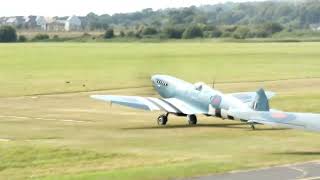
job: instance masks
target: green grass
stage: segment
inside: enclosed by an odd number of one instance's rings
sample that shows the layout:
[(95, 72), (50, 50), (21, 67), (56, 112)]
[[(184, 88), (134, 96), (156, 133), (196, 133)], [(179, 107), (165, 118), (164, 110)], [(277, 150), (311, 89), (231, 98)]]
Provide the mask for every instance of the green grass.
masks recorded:
[(81, 44), (71, 43), (55, 44), (36, 43), (32, 44), (0, 44), (0, 82), (2, 86), (0, 90), (0, 96), (11, 96), (62, 92), (85, 91), (129, 87), (150, 86), (149, 78), (153, 74), (160, 73), (171, 74), (190, 81), (200, 81), (211, 82), (214, 77), (219, 82), (232, 82), (297, 78), (320, 77), (319, 65), (320, 43), (271, 43), (267, 44), (259, 43), (242, 44), (238, 43), (160, 43), (156, 44), (132, 43), (103, 43)]
[[(0, 179), (84, 179), (167, 179), (187, 177), (269, 166), (320, 159), (320, 134), (284, 129), (274, 129), (267, 126), (258, 126), (258, 131), (251, 131), (247, 124), (231, 121), (224, 121), (199, 115), (199, 125), (192, 127), (187, 125), (185, 118), (170, 116), (168, 127), (157, 127), (155, 120), (159, 112), (151, 113), (124, 108), (114, 105), (113, 107), (89, 98), (89, 94), (113, 94), (151, 96), (157, 96), (150, 86), (150, 75), (158, 73), (170, 74), (192, 82), (199, 81), (211, 82), (215, 76), (218, 82), (215, 86), (224, 92), (253, 91), (262, 86), (279, 94), (272, 101), (272, 107), (289, 111), (297, 111), (320, 112), (320, 60), (319, 43), (211, 43), (207, 42), (197, 43), (169, 43), (61, 43), (0, 44), (0, 51), (0, 137)], [(35, 94), (52, 94), (50, 95), (33, 95)], [(76, 92), (63, 94), (54, 93)]]

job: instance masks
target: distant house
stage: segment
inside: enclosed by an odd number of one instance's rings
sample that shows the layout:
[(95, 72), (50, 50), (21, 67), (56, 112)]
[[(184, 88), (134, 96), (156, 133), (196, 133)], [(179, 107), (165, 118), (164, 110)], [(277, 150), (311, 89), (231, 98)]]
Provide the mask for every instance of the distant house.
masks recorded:
[(4, 17), (0, 17), (0, 25), (6, 24), (5, 23), (6, 18)]
[(24, 19), (24, 27), (28, 29), (35, 29), (37, 26), (37, 20), (36, 22), (37, 16), (25, 16)]
[(47, 17), (46, 20), (46, 31), (57, 31), (55, 32), (63, 31), (65, 30), (64, 25), (65, 27), (65, 21), (63, 20), (58, 20), (55, 18)]
[(39, 29), (46, 31), (46, 26), (47, 22), (44, 16), (37, 16), (36, 21), (37, 26), (41, 28)]
[(318, 24), (312, 24), (310, 25), (310, 29), (314, 31), (320, 31), (320, 23)]
[(78, 17), (73, 15), (74, 16), (71, 16), (66, 20), (65, 25), (65, 30), (68, 31), (80, 31), (81, 29), (81, 21)]
[(16, 16), (17, 21), (17, 25), (16, 26), (20, 28), (24, 26), (23, 25), (25, 24), (25, 17), (23, 16)]
[(48, 17), (38, 16), (36, 19), (36, 23), (38, 27), (40, 27), (41, 30), (46, 31), (80, 31), (81, 29), (81, 21), (77, 16), (63, 17)]
[(11, 17), (7, 18), (7, 20), (5, 22), (6, 25), (10, 25), (14, 26), (18, 25), (18, 21), (16, 17)]
[(23, 16), (17, 16), (13, 17), (8, 17), (5, 22), (4, 24), (14, 26), (20, 28), (22, 27), (25, 22), (25, 20)]

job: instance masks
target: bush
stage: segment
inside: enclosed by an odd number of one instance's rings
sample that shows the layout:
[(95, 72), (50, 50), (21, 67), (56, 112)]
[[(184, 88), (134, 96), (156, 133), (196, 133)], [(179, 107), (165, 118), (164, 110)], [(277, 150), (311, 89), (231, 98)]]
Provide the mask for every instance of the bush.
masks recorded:
[(232, 33), (236, 31), (238, 27), (236, 26), (226, 26), (228, 27), (224, 27), (224, 32), (228, 32)]
[(107, 29), (104, 35), (104, 39), (110, 39), (114, 37), (114, 30), (112, 29)]
[(120, 31), (120, 37), (125, 37), (125, 35), (124, 31)]
[(222, 37), (231, 37), (232, 35), (232, 33), (230, 32), (223, 32), (221, 36)]
[(26, 36), (22, 35), (19, 35), (18, 40), (20, 42), (26, 42), (27, 40)]
[(177, 39), (181, 39), (184, 31), (186, 30), (182, 28), (172, 27), (167, 27), (169, 28), (165, 28), (163, 32), (164, 32), (165, 36), (168, 38)]
[(268, 32), (261, 28), (259, 28), (255, 29), (253, 32), (249, 33), (252, 34), (249, 36), (260, 38), (265, 38), (271, 35), (269, 34), (268, 33)]
[(128, 37), (132, 37), (130, 38), (135, 37), (135, 32), (134, 31), (131, 31), (127, 32), (126, 36)]
[(13, 27), (9, 26), (3, 26), (1, 27), (0, 28), (0, 42), (16, 42), (17, 40), (17, 35), (16, 31)]
[(187, 39), (195, 38), (199, 37), (203, 37), (203, 32), (201, 28), (199, 26), (195, 25), (193, 26), (191, 26), (187, 28), (184, 32), (182, 36), (182, 38)]
[(270, 35), (275, 34), (273, 33), (281, 32), (284, 28), (278, 23), (265, 23), (262, 27), (265, 31), (266, 32)]
[(211, 37), (215, 38), (219, 38), (222, 34), (222, 32), (218, 29), (216, 29), (211, 32)]
[(92, 35), (86, 32), (82, 34), (82, 37), (90, 37)]
[(49, 35), (47, 34), (37, 34), (33, 39), (33, 40), (38, 41), (46, 40), (50, 39)]
[(158, 31), (154, 28), (150, 27), (146, 27), (148, 28), (144, 28), (142, 32), (143, 35), (154, 35), (158, 33)]
[(248, 37), (250, 32), (250, 29), (246, 27), (239, 27), (239, 29), (238, 27), (234, 33), (233, 32), (233, 37), (237, 39), (244, 39)]

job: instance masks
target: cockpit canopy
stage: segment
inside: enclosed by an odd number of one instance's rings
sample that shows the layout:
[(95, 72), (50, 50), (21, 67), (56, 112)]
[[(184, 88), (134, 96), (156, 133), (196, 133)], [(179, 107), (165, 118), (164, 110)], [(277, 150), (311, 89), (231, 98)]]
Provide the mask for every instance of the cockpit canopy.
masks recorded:
[(203, 82), (198, 82), (194, 84), (194, 86), (195, 90), (200, 91), (210, 91), (211, 89), (211, 87), (210, 87), (206, 84)]

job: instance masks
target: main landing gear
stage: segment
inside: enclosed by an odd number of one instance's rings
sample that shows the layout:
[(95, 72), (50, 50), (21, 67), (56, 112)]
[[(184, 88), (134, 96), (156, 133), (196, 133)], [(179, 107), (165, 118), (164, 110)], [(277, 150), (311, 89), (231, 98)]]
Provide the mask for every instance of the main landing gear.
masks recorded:
[(157, 120), (158, 124), (159, 125), (163, 126), (167, 124), (168, 118), (169, 113), (161, 115), (160, 115)]
[(196, 125), (197, 123), (197, 117), (194, 115), (188, 115), (187, 118), (188, 116), (188, 121), (189, 125)]
[(256, 123), (252, 122), (249, 122), (249, 124), (252, 130), (255, 130), (256, 129), (255, 126)]
[[(158, 117), (157, 120), (158, 125), (163, 126), (165, 126), (166, 125), (168, 121), (168, 117), (169, 113), (165, 113), (167, 114), (163, 114)], [(188, 124), (191, 125), (196, 125), (197, 123), (197, 119), (196, 115), (187, 115), (188, 120)], [(184, 114), (183, 116), (185, 116)]]

